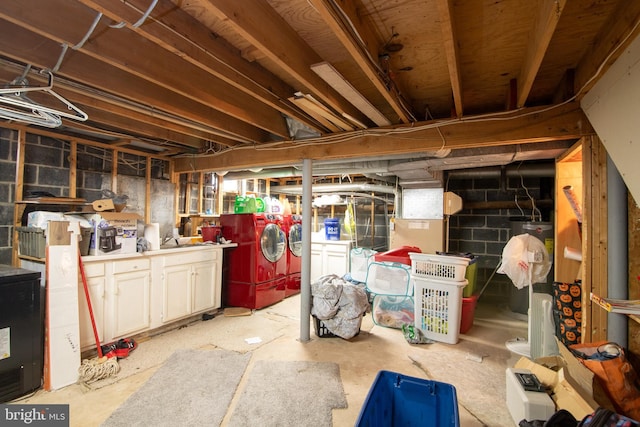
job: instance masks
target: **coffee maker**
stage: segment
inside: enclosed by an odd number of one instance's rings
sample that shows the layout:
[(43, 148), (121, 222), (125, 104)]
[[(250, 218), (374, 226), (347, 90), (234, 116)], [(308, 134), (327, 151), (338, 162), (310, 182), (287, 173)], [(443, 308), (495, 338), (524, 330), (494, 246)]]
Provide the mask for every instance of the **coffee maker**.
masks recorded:
[(121, 244), (116, 243), (116, 237), (118, 233), (116, 228), (112, 226), (109, 226), (104, 228), (98, 228), (98, 243), (99, 247), (102, 252), (110, 252), (121, 248)]

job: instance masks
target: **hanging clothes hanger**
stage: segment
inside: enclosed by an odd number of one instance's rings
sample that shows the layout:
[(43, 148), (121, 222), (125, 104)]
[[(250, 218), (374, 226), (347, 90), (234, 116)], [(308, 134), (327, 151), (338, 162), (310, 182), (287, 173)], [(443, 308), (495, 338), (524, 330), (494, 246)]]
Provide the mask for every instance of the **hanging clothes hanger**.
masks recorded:
[[(53, 73), (47, 69), (40, 72), (48, 74), (48, 82), (46, 86), (29, 86), (25, 77), (30, 68), (26, 68), (25, 73), (3, 88), (0, 88), (0, 118), (12, 120), (49, 127), (57, 127), (62, 125), (62, 117), (80, 121), (87, 121), (88, 115), (73, 104), (60, 95), (53, 91)], [(60, 109), (47, 106), (38, 103), (30, 99), (25, 93), (34, 92), (45, 93), (54, 98), (63, 105), (67, 109)]]

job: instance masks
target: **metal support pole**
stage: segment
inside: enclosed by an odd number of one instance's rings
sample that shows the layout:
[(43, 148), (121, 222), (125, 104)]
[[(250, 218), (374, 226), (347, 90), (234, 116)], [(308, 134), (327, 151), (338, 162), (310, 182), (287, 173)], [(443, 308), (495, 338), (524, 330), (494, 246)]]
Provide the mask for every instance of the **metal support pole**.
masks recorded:
[(300, 342), (306, 342), (310, 341), (310, 328), (311, 294), (310, 284), (311, 264), (311, 227), (313, 218), (312, 213), (312, 163), (310, 159), (303, 159), (303, 183), (302, 206), (303, 217), (302, 222), (302, 253), (300, 307)]

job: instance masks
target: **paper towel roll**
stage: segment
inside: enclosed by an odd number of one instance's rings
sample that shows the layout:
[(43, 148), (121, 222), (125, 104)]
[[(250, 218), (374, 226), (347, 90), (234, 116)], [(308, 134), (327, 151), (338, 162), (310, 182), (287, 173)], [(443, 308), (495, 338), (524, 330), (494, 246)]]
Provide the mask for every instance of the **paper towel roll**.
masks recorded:
[(582, 261), (582, 256), (581, 251), (576, 249), (565, 246), (564, 251), (564, 256), (565, 258), (578, 261)]
[(144, 237), (149, 243), (149, 250), (160, 250), (160, 227), (159, 223), (151, 223), (145, 225), (144, 232)]

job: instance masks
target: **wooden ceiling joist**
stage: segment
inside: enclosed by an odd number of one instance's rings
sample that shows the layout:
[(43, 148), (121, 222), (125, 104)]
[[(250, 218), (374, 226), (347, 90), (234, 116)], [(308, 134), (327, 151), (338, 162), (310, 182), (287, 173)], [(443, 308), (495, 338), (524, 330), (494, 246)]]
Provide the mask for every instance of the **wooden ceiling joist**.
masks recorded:
[[(303, 87), (297, 90), (313, 93), (326, 105), (340, 114), (345, 113), (363, 122), (368, 122), (367, 118), (334, 90), (328, 87), (324, 81), (311, 70), (310, 66), (323, 60), (266, 2), (259, 0), (244, 0), (240, 2), (233, 0), (223, 0), (215, 2), (207, 2), (206, 6), (208, 10), (230, 25), (240, 34), (267, 57), (299, 82)], [(253, 19), (259, 15), (259, 20)]]
[(116, 2), (109, 0), (79, 0), (85, 5), (101, 12), (116, 22), (126, 22), (131, 30), (234, 87), (261, 102), (315, 129), (317, 124), (288, 104), (284, 102), (295, 90), (267, 70), (255, 63), (243, 59), (239, 52), (219, 38), (211, 38), (211, 31), (191, 16), (180, 10), (169, 0), (159, 0), (144, 25), (137, 27), (133, 26), (149, 6), (147, 0), (133, 0), (126, 2)]
[(557, 0), (555, 1), (544, 1), (540, 3), (540, 7), (533, 31), (529, 38), (529, 42), (526, 50), (524, 63), (518, 80), (517, 99), (517, 107), (519, 108), (524, 106), (528, 97), (541, 64), (557, 25), (560, 20), (562, 12), (567, 0)]
[[(177, 94), (215, 109), (222, 113), (282, 137), (288, 137), (287, 129), (281, 114), (259, 102), (245, 93), (238, 91), (225, 82), (175, 55), (164, 55), (163, 48), (140, 37), (131, 37), (127, 28), (117, 29), (110, 28), (107, 22), (101, 20), (93, 31), (101, 36), (88, 39), (79, 50), (91, 57)], [(26, 8), (32, 11), (15, 23), (46, 38), (73, 46), (86, 35), (86, 29), (96, 16), (96, 12), (79, 4), (56, 0), (50, 0), (43, 3), (37, 0), (25, 0), (20, 2), (12, 2), (13, 8), (9, 7), (0, 14), (1, 17), (11, 22), (13, 16), (17, 15)], [(67, 16), (74, 16), (75, 22), (71, 25), (66, 21), (49, 19), (55, 12)], [(189, 75), (188, 79), (184, 78), (182, 73)], [(181, 73), (174, 72), (181, 69)]]

